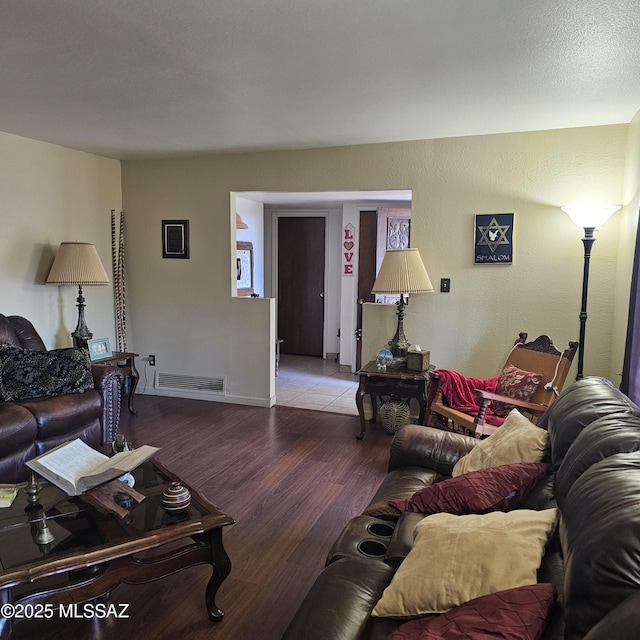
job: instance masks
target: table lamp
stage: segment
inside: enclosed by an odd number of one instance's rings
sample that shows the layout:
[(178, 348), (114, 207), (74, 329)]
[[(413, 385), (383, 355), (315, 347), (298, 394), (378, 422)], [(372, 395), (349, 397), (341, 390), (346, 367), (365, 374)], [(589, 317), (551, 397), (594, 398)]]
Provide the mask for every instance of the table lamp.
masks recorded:
[(406, 301), (403, 295), (433, 292), (433, 287), (419, 252), (415, 247), (407, 249), (387, 250), (384, 256), (379, 272), (372, 289), (372, 293), (377, 294), (400, 295), (397, 313), (398, 320), (396, 332), (389, 344), (390, 350), (393, 356), (393, 360), (386, 368), (390, 370), (406, 369), (407, 351), (410, 345), (404, 333), (403, 323)]
[(71, 333), (74, 347), (87, 347), (87, 341), (94, 336), (86, 325), (84, 315), (85, 301), (82, 290), (82, 286), (106, 285), (111, 284), (93, 243), (79, 242), (62, 242), (60, 246), (46, 281), (47, 284), (68, 285), (78, 285), (79, 293), (77, 298), (78, 322), (75, 330)]

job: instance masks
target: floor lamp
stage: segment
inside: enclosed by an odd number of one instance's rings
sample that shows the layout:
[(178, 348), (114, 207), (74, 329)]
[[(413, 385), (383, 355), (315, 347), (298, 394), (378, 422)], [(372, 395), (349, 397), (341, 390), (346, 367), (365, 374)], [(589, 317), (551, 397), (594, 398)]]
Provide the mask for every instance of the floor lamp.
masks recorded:
[(60, 246), (46, 281), (47, 284), (70, 285), (78, 285), (79, 293), (77, 298), (78, 318), (76, 329), (71, 333), (74, 347), (87, 347), (87, 341), (93, 337), (86, 324), (84, 316), (85, 302), (82, 286), (105, 285), (111, 284), (93, 243), (75, 242), (63, 242)]
[(393, 361), (386, 367), (390, 370), (397, 370), (406, 369), (407, 351), (410, 345), (404, 333), (403, 323), (405, 306), (407, 302), (404, 297), (405, 294), (412, 294), (433, 292), (433, 288), (418, 249), (413, 248), (394, 250), (386, 250), (377, 278), (371, 292), (375, 294), (401, 295), (397, 307), (397, 315), (398, 319), (396, 332), (389, 344), (390, 350), (393, 356)]
[(606, 205), (595, 203), (590, 203), (573, 206), (562, 207), (563, 211), (568, 214), (572, 221), (578, 226), (584, 229), (584, 236), (582, 240), (584, 247), (584, 257), (581, 310), (579, 316), (580, 324), (577, 371), (576, 380), (583, 379), (583, 367), (587, 311), (588, 284), (591, 248), (595, 241), (594, 232), (596, 228), (605, 224), (608, 220), (621, 207), (616, 205)]

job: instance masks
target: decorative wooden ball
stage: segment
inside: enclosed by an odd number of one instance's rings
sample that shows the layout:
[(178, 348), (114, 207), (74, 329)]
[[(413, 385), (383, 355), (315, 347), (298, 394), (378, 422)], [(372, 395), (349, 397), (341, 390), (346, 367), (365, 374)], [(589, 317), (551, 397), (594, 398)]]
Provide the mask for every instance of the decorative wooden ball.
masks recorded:
[(169, 512), (181, 511), (189, 506), (191, 499), (191, 493), (183, 486), (177, 482), (173, 482), (170, 487), (163, 492), (161, 503), (164, 509)]

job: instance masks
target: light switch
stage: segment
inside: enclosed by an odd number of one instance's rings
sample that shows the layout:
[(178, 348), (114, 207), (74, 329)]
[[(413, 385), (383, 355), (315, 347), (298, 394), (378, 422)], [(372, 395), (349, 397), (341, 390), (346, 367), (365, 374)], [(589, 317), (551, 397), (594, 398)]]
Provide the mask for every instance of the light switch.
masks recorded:
[(446, 293), (450, 292), (450, 279), (448, 278), (442, 278), (441, 280), (440, 291), (444, 293)]

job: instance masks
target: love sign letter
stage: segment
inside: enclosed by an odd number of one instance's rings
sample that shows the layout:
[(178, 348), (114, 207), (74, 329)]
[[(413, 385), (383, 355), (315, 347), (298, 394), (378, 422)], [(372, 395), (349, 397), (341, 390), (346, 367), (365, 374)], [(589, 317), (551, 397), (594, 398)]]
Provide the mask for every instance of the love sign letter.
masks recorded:
[(348, 224), (344, 227), (343, 234), (343, 249), (342, 253), (343, 257), (343, 268), (342, 275), (354, 275), (353, 268), (354, 263), (353, 261), (355, 253), (354, 249), (355, 245), (355, 230), (353, 224)]

